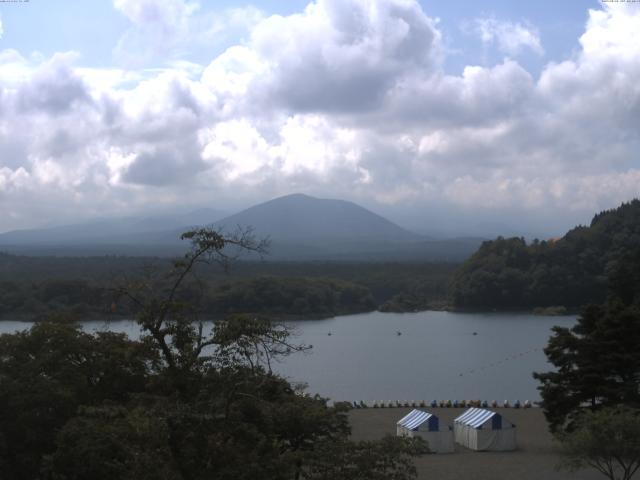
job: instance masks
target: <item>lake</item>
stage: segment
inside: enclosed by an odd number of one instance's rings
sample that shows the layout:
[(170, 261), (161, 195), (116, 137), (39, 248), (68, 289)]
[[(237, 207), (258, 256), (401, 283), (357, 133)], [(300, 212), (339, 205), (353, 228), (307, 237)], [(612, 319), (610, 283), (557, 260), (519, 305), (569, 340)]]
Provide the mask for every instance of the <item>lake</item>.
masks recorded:
[[(296, 327), (296, 342), (313, 345), (312, 352), (294, 355), (275, 365), (275, 369), (293, 381), (303, 381), (309, 384), (309, 391), (337, 400), (430, 400), (435, 399), (536, 400), (540, 398), (531, 372), (551, 369), (543, 352), (554, 325), (572, 326), (576, 317), (547, 317), (516, 313), (458, 313), (429, 311), (401, 314), (374, 312), (319, 320), (289, 321), (288, 325)], [(135, 337), (140, 333), (136, 323), (128, 321), (111, 322), (90, 321), (82, 323), (88, 332), (108, 328)], [(0, 321), (0, 334), (30, 327), (27, 322)]]

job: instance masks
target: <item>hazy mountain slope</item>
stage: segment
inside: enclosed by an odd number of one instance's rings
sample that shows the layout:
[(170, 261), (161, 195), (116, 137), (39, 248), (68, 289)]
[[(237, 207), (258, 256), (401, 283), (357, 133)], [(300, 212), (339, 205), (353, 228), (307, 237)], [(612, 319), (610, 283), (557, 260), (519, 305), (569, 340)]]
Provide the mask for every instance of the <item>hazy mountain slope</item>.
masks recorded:
[(219, 221), (215, 224), (228, 230), (239, 226), (252, 226), (257, 236), (269, 236), (273, 239), (289, 242), (310, 242), (331, 240), (352, 241), (365, 240), (369, 242), (392, 241), (397, 242), (416, 241), (424, 238), (398, 226), (381, 216), (351, 202), (331, 199), (320, 199), (300, 194), (295, 194), (278, 198), (252, 207)]
[(45, 228), (13, 231), (0, 234), (0, 245), (14, 245), (18, 246), (41, 245), (93, 245), (155, 243), (155, 237), (164, 238), (170, 232), (176, 231), (194, 225), (213, 223), (224, 215), (221, 211), (210, 209), (202, 209), (184, 214), (149, 217), (137, 217), (105, 219), (69, 225)]
[[(253, 227), (256, 237), (271, 237), (271, 246), (266, 260), (323, 261), (407, 261), (420, 260), (463, 261), (480, 245), (480, 239), (464, 238), (437, 240), (408, 231), (381, 216), (351, 202), (316, 198), (300, 194), (293, 194), (259, 204), (215, 222), (214, 212), (208, 210), (193, 212), (190, 216), (114, 219), (47, 229), (16, 231), (0, 235), (0, 251), (37, 256), (92, 256), (96, 255), (169, 256), (181, 254), (188, 246), (178, 238), (189, 227), (210, 223), (231, 233), (238, 227)], [(255, 255), (249, 255), (244, 258), (257, 259)]]

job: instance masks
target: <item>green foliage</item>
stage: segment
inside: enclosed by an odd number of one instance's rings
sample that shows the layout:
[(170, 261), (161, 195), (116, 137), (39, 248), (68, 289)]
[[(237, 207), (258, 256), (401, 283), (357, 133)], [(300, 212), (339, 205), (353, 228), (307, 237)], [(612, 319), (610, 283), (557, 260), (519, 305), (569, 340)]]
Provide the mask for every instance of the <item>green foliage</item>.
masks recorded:
[(222, 313), (258, 313), (268, 315), (326, 316), (363, 312), (374, 310), (376, 305), (368, 289), (348, 282), (324, 279), (267, 277), (263, 276), (254, 279), (228, 284), (224, 284), (214, 289), (205, 301), (204, 311)]
[(81, 332), (77, 325), (44, 323), (35, 326), (28, 332), (0, 336), (0, 454), (2, 470), (9, 478), (36, 478), (42, 457), (54, 449), (56, 433), (75, 415), (79, 406), (99, 403), (107, 400), (123, 402), (134, 394), (142, 391), (157, 359), (156, 353), (143, 343), (129, 341), (123, 334), (101, 333), (95, 336)]
[(602, 212), (594, 217), (589, 227), (576, 227), (558, 241), (536, 241), (528, 245), (522, 238), (499, 239), (483, 243), (479, 250), (457, 270), (451, 285), (451, 298), (455, 306), (463, 308), (524, 308), (558, 306), (576, 308), (591, 303), (601, 303), (606, 297), (606, 278), (612, 266), (625, 255), (640, 250), (640, 200), (634, 200), (613, 210)]
[[(180, 291), (200, 261), (227, 262), (229, 245), (248, 250), (261, 248), (250, 236), (219, 237), (208, 231), (196, 231), (184, 236), (192, 241), (192, 249), (162, 277), (139, 279), (119, 288), (117, 293), (137, 307), (137, 319), (143, 332), (142, 341), (130, 341), (123, 336), (109, 333), (87, 334), (69, 322), (36, 324), (30, 331), (0, 336), (0, 470), (3, 480), (159, 479), (166, 480), (225, 480), (325, 478), (320, 472), (335, 471), (333, 478), (359, 478), (408, 480), (416, 476), (411, 459), (423, 451), (418, 445), (388, 438), (382, 442), (350, 443), (345, 405), (329, 406), (325, 399), (304, 393), (270, 371), (271, 361), (307, 348), (290, 343), (288, 329), (259, 318), (238, 315), (216, 323), (213, 332), (205, 331), (195, 308), (181, 297)], [(340, 476), (337, 472), (357, 472), (356, 476)]]
[(43, 468), (53, 479), (80, 480), (84, 479), (101, 480), (123, 479), (130, 480), (180, 480), (180, 476), (171, 460), (171, 452), (168, 446), (169, 432), (163, 419), (140, 407), (129, 409), (122, 406), (106, 406), (96, 407), (82, 407), (76, 416), (67, 422), (58, 434), (54, 453), (45, 459)]
[(601, 306), (591, 305), (584, 310), (576, 325), (570, 329), (556, 327), (545, 352), (550, 362), (556, 367), (555, 371), (533, 374), (541, 382), (540, 389), (547, 418), (553, 431), (570, 430), (576, 418), (581, 415), (583, 408), (588, 407), (594, 410), (606, 406), (624, 405), (640, 408), (640, 313), (639, 297), (640, 279), (637, 274), (640, 267), (640, 252), (632, 256), (625, 256), (611, 272), (611, 281), (607, 302)]
[(575, 429), (571, 432), (560, 436), (565, 458), (562, 466), (571, 471), (575, 471), (589, 466), (597, 470), (611, 480), (630, 480), (640, 466), (640, 410), (623, 407), (603, 409), (595, 412), (586, 412), (579, 418)]
[(407, 438), (386, 436), (380, 441), (375, 442), (367, 441), (355, 442), (341, 441), (323, 442), (316, 451), (308, 467), (303, 474), (303, 478), (313, 480), (402, 480), (415, 478), (416, 470), (410, 458), (428, 452), (427, 444), (420, 438)]

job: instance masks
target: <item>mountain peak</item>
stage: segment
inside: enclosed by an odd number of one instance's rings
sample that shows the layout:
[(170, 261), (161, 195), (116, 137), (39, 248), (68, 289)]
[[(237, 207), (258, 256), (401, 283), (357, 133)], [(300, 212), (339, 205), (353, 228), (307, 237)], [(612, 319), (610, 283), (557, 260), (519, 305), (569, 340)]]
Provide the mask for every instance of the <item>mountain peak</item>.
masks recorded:
[(294, 240), (319, 241), (325, 240), (358, 241), (363, 239), (381, 241), (408, 241), (420, 238), (417, 234), (405, 230), (387, 219), (352, 202), (334, 199), (322, 199), (299, 193), (295, 193), (267, 201), (249, 208), (218, 222), (218, 226), (234, 227), (238, 225), (253, 227), (257, 235), (290, 241)]

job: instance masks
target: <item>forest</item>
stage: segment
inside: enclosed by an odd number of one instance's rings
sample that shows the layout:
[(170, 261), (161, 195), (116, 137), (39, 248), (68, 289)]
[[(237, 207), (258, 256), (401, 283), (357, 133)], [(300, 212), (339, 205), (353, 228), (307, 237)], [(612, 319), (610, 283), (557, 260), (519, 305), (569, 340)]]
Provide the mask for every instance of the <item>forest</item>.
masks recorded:
[[(196, 278), (190, 279), (183, 292), (192, 301), (196, 301), (203, 315), (218, 317), (230, 313), (258, 313), (280, 318), (318, 318), (376, 310), (395, 311), (420, 310), (446, 302), (448, 285), (456, 263), (361, 262), (256, 262), (239, 259), (226, 270), (210, 265), (198, 265)], [(5, 254), (0, 254), (0, 319), (40, 320), (61, 312), (77, 320), (106, 317), (113, 318), (131, 317), (133, 312), (126, 302), (115, 301), (114, 292), (118, 286), (133, 278), (148, 276), (168, 268), (170, 261), (163, 258), (105, 256), (99, 257), (34, 257)]]
[(589, 303), (602, 303), (606, 295), (607, 277), (618, 260), (624, 255), (640, 250), (640, 200), (634, 200), (619, 207), (595, 215), (589, 226), (578, 226), (559, 239), (527, 243), (523, 238), (499, 238), (483, 243), (476, 253), (455, 272), (450, 288), (451, 303), (458, 309), (527, 309), (542, 307), (562, 306), (574, 311)]

